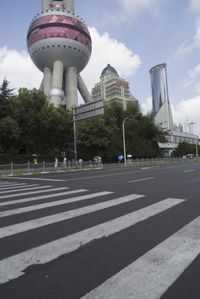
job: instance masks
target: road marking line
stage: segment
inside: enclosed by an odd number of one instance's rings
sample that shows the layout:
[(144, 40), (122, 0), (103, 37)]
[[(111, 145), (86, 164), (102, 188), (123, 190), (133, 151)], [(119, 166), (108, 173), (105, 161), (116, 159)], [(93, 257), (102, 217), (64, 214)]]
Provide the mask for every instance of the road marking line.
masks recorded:
[[(39, 264), (44, 264), (53, 260), (54, 260), (62, 255), (67, 254), (76, 250), (82, 246), (96, 239), (100, 239), (109, 236), (127, 228), (137, 223), (145, 220), (185, 201), (181, 199), (170, 198), (131, 213), (90, 228), (54, 241), (42, 245), (12, 256), (4, 259), (0, 263), (0, 282), (1, 284), (13, 279), (17, 278), (23, 275), (25, 270), (29, 266)], [(156, 283), (158, 282), (156, 279)]]
[(195, 170), (196, 169), (192, 169), (184, 171), (184, 173), (194, 172)]
[(16, 186), (10, 185), (12, 186), (8, 186), (4, 187), (6, 186), (0, 187), (0, 194), (2, 190), (10, 190), (24, 188), (29, 187), (40, 186), (37, 184), (29, 184), (31, 185), (25, 184), (21, 184), (23, 185), (19, 184), (19, 185), (14, 185)]
[[(49, 188), (51, 186), (46, 187), (48, 186), (38, 186), (38, 184), (32, 186), (36, 186), (38, 187), (34, 187), (26, 186), (24, 189), (24, 187), (20, 189), (16, 189), (16, 186), (14, 190), (10, 190), (9, 188), (9, 190), (5, 190), (1, 191), (0, 189), (0, 194), (14, 193), (24, 191), (35, 190), (35, 189), (37, 190)], [(15, 193), (14, 197), (16, 195)], [(1, 195), (0, 198), (2, 198)]]
[(28, 184), (26, 183), (20, 183), (22, 184), (16, 183), (7, 183), (5, 184), (0, 184), (0, 188), (10, 187), (14, 186), (12, 187), (17, 186), (23, 186)]
[(19, 204), (27, 202), (35, 201), (43, 199), (48, 199), (61, 196), (74, 194), (89, 191), (86, 189), (80, 189), (76, 190), (70, 191), (55, 193), (56, 194), (51, 194), (39, 196), (27, 198), (14, 200), (5, 202), (0, 202), (0, 207), (5, 206), (16, 204)]
[(154, 177), (148, 177), (150, 178), (145, 178), (131, 181), (127, 182), (129, 183), (134, 183), (143, 181), (152, 180), (156, 178)]
[(4, 199), (9, 198), (23, 196), (35, 194), (40, 193), (42, 193), (55, 191), (70, 189), (67, 187), (62, 187), (56, 188), (52, 188), (52, 186), (43, 186), (43, 188), (49, 188), (45, 190), (34, 191), (23, 193), (25, 192), (17, 194), (12, 195), (14, 194), (0, 196), (0, 199)]
[[(64, 182), (67, 180), (59, 179), (51, 179), (37, 178), (33, 177), (35, 178), (32, 178), (28, 177), (30, 178), (22, 177), (14, 177), (14, 179), (18, 180), (32, 180), (47, 181), (51, 181), (60, 182)], [(8, 179), (13, 179), (12, 177), (8, 177)]]
[(17, 184), (19, 182), (14, 182), (6, 181), (2, 180), (4, 181), (0, 181), (0, 185), (3, 184), (11, 184), (9, 183)]
[[(91, 193), (93, 194), (79, 196), (77, 197), (65, 199), (60, 200), (46, 203), (38, 204), (30, 206), (14, 209), (0, 212), (0, 218), (13, 215), (24, 213), (47, 208), (56, 206), (63, 205), (74, 202), (84, 200), (107, 195), (112, 193), (114, 192), (108, 192), (104, 191), (106, 192)], [(81, 192), (82, 192), (85, 190), (83, 189)], [(79, 191), (80, 193), (80, 189)]]
[(164, 241), (142, 256), (130, 265), (113, 276), (98, 287), (82, 298), (86, 299), (115, 298), (149, 299), (161, 298), (166, 291), (185, 270), (200, 253), (200, 237), (199, 233), (200, 229), (200, 216)]
[[(32, 186), (33, 185), (29, 185), (25, 183), (21, 183), (23, 184), (12, 184), (0, 185), (0, 191), (6, 189), (7, 189), (10, 188), (8, 189), (20, 188), (28, 186)], [(38, 186), (38, 184), (34, 184), (34, 186)]]
[(101, 210), (119, 205), (135, 200), (139, 198), (144, 197), (143, 195), (131, 194), (133, 195), (130, 195), (114, 199), (96, 204), (76, 209), (44, 217), (37, 219), (32, 220), (21, 223), (0, 228), (0, 238), (2, 238), (10, 236), (19, 233), (38, 228), (44, 226), (59, 222), (76, 217)]

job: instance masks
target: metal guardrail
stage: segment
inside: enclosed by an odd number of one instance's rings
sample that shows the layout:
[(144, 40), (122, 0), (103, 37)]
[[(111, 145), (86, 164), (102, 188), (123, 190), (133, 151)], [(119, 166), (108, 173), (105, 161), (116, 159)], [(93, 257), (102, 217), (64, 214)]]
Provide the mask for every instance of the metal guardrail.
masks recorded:
[(91, 169), (102, 168), (102, 164), (99, 162), (94, 161), (90, 161), (74, 162), (69, 161), (66, 163), (62, 162), (54, 163), (50, 163), (44, 162), (35, 164), (31, 162), (29, 162), (21, 164), (12, 163), (3, 165), (0, 165), (0, 176), (4, 176), (23, 175), (30, 175), (39, 173), (43, 174), (51, 172), (62, 172), (76, 170), (87, 169)]
[[(77, 170), (92, 169), (101, 169), (103, 166), (101, 162), (97, 161), (86, 161), (78, 162), (68, 161), (67, 163), (59, 162), (55, 166), (55, 163), (50, 163), (44, 162), (35, 164), (31, 162), (21, 164), (9, 163), (11, 164), (0, 165), (0, 176), (4, 176), (23, 175), (43, 174), (51, 172), (58, 173), (56, 172), (61, 172)], [(140, 166), (170, 164), (185, 163), (193, 161), (200, 161), (199, 157), (191, 159), (175, 158), (159, 158), (153, 159), (155, 158), (143, 159), (127, 159), (127, 166)], [(123, 162), (119, 163), (110, 163), (104, 164), (104, 167), (115, 166), (119, 166), (124, 167), (124, 163)]]

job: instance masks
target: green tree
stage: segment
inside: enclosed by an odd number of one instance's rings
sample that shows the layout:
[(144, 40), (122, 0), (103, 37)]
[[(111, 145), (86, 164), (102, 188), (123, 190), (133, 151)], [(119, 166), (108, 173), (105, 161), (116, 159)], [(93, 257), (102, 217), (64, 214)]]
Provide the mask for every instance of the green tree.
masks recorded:
[(9, 82), (6, 78), (4, 78), (1, 86), (0, 87), (0, 99), (4, 99), (5, 100), (9, 98), (9, 97), (13, 95), (13, 93), (14, 89), (10, 89), (9, 86), (10, 83)]
[[(196, 155), (196, 145), (192, 144), (189, 144), (185, 142), (181, 142), (183, 143), (179, 143), (178, 147), (175, 152), (175, 156), (182, 157), (184, 155), (191, 154)], [(199, 150), (199, 147), (198, 148)]]
[(102, 117), (93, 119), (89, 120), (81, 121), (80, 122), (78, 126), (78, 152), (80, 157), (86, 159), (91, 159), (95, 156), (98, 156), (105, 157), (105, 149), (108, 147), (110, 135), (110, 131), (108, 127), (106, 126), (105, 121)]
[(57, 154), (62, 151), (64, 151), (65, 143), (67, 142), (66, 137), (66, 133), (68, 132), (70, 136), (68, 136), (68, 141), (72, 139), (72, 117), (70, 113), (65, 111), (62, 107), (57, 108), (50, 104), (49, 103), (46, 97), (42, 92), (35, 89), (31, 90), (24, 89), (20, 89), (18, 97), (16, 97), (15, 102), (15, 118), (17, 119), (18, 125), (21, 131), (20, 141), (20, 153), (30, 153)]
[(8, 116), (7, 117), (1, 118), (0, 121), (0, 139), (1, 151), (3, 152), (7, 152), (12, 151), (12, 150), (17, 148), (18, 144), (18, 140), (20, 135), (20, 130), (16, 121), (12, 118)]
[(125, 111), (120, 103), (114, 103), (105, 107), (105, 112), (104, 117), (96, 119), (86, 120), (79, 125), (79, 153), (86, 157), (86, 152), (90, 157), (98, 154), (108, 161), (114, 160), (116, 161), (118, 155), (123, 154), (122, 127), (123, 120), (127, 117), (128, 118), (125, 124), (126, 138), (127, 153), (131, 154), (135, 157), (155, 157), (160, 153), (157, 141), (158, 137), (164, 133), (157, 127), (155, 125), (151, 116), (143, 116), (139, 110), (137, 105), (133, 104), (127, 105), (127, 109)]
[(10, 114), (12, 109), (10, 105), (11, 105), (11, 99), (13, 95), (13, 90), (15, 89), (10, 89), (9, 87), (9, 83), (7, 79), (5, 77), (0, 87), (0, 119), (4, 117), (11, 116)]

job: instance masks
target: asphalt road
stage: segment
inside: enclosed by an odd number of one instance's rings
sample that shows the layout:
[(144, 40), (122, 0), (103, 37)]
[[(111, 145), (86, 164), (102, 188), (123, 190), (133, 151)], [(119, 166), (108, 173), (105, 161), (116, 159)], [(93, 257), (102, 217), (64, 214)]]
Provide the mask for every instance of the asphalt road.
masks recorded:
[(172, 299), (200, 299), (200, 257), (200, 163), (196, 161), (181, 164), (146, 167), (107, 168), (99, 170), (79, 171), (38, 176), (0, 178), (0, 299), (39, 299), (110, 298), (153, 299), (157, 298)]

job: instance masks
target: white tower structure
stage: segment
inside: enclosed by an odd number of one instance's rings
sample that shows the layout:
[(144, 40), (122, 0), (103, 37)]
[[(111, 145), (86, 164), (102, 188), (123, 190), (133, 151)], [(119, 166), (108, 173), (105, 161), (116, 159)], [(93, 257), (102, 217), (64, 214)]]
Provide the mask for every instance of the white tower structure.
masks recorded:
[(78, 105), (78, 90), (86, 103), (90, 102), (92, 99), (81, 77), (80, 72), (84, 69), (88, 62), (91, 54), (92, 44), (90, 34), (84, 21), (79, 16), (75, 15), (74, 8), (74, 0), (42, 0), (42, 11), (33, 19), (28, 31), (27, 38), (27, 45), (30, 56), (34, 63), (44, 74), (40, 89), (42, 90), (53, 104), (57, 106), (61, 104), (66, 105), (66, 109), (70, 109), (73, 107)]

